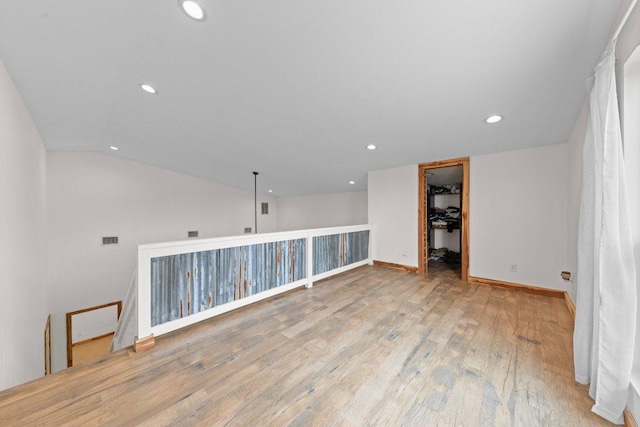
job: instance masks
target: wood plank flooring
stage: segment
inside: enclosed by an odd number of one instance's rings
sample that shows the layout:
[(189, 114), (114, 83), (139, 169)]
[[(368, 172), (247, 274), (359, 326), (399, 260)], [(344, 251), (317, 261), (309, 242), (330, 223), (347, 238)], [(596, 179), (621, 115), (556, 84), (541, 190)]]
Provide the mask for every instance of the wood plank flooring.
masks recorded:
[(72, 348), (73, 354), (72, 360), (74, 366), (92, 361), (109, 354), (111, 343), (113, 339), (113, 334), (109, 334), (109, 335), (94, 339), (88, 340), (82, 343), (74, 345)]
[(572, 381), (572, 322), (563, 300), (462, 282), (450, 270), (432, 271), (427, 276), (367, 265), (316, 284), (314, 288), (297, 290), (158, 338), (154, 350), (136, 354), (127, 348), (89, 364), (72, 368), (0, 393), (0, 425), (106, 425), (129, 426), (187, 425), (272, 426), (597, 426), (610, 424), (591, 413), (587, 388)]

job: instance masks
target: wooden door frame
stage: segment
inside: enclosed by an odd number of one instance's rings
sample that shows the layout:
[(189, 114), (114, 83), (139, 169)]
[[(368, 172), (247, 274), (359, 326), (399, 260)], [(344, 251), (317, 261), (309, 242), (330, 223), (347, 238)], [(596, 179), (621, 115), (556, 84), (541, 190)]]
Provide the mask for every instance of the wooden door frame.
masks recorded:
[(72, 351), (74, 344), (72, 341), (72, 316), (95, 310), (103, 309), (112, 306), (117, 306), (117, 319), (119, 321), (122, 310), (122, 300), (113, 302), (66, 313), (66, 323), (67, 345), (67, 366), (69, 367), (73, 366)]
[(462, 219), (461, 230), (461, 279), (467, 282), (469, 275), (469, 157), (453, 159), (419, 164), (419, 198), (418, 215), (419, 219), (418, 230), (419, 234), (418, 245), (418, 273), (425, 274), (427, 270), (428, 254), (426, 254), (427, 249), (427, 232), (426, 225), (427, 221), (426, 200), (427, 170), (456, 166), (462, 166), (463, 173), (462, 192), (462, 202), (461, 215)]
[(45, 325), (44, 334), (44, 370), (46, 376), (52, 373), (51, 356), (51, 315), (48, 315)]

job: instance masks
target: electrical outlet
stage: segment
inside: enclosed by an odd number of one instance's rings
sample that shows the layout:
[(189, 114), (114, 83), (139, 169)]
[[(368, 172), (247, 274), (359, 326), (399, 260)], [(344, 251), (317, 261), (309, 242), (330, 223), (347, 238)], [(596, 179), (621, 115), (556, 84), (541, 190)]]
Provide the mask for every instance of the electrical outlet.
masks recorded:
[(518, 268), (517, 264), (512, 264), (510, 267), (510, 271), (513, 272), (517, 272), (517, 268)]

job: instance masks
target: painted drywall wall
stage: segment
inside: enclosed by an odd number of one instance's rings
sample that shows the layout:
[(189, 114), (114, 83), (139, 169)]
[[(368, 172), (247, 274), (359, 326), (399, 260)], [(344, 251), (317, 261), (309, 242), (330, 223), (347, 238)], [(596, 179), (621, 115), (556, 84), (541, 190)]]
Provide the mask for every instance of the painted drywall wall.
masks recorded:
[(372, 226), (373, 235), (372, 254), (374, 260), (416, 267), (418, 266), (418, 165), (412, 165), (395, 168), (372, 171), (368, 172), (368, 212), (369, 222)]
[[(567, 170), (567, 144), (562, 144), (472, 157), (470, 163), (470, 276), (564, 290), (569, 287), (560, 277), (560, 272), (566, 268)], [(512, 264), (517, 266), (517, 272), (510, 271)]]
[(285, 231), (340, 226), (366, 224), (368, 220), (367, 192), (348, 192), (344, 193), (321, 194), (301, 196), (281, 197), (277, 198), (277, 231)]
[(38, 132), (4, 64), (0, 60), (0, 139), (2, 148), (0, 155), (0, 269), (3, 273), (0, 279), (0, 298), (3, 302), (0, 312), (0, 382), (0, 391), (44, 375), (44, 357), (43, 334), (48, 312), (46, 278), (46, 152)]
[(114, 332), (116, 328), (118, 319), (117, 306), (111, 304), (111, 306), (76, 314), (71, 316), (72, 328), (72, 343), (76, 343), (80, 342)]
[[(53, 356), (54, 371), (66, 367), (64, 313), (71, 311), (124, 299), (137, 261), (137, 248), (139, 244), (187, 239), (187, 231), (198, 231), (201, 238), (243, 234), (244, 227), (254, 227), (254, 193), (247, 191), (103, 154), (93, 153), (69, 153), (51, 152), (47, 156), (48, 196), (49, 281), (53, 336)], [(276, 198), (259, 193), (257, 203), (270, 202), (270, 215), (258, 215), (258, 231), (263, 232), (276, 231)], [(120, 239), (117, 245), (102, 245), (102, 237), (116, 236)]]
[[(567, 174), (567, 151), (566, 144), (473, 157), (470, 160), (470, 275), (485, 278), (565, 290), (567, 286), (560, 276), (560, 272), (566, 268)], [(414, 266), (418, 266), (418, 165), (369, 172), (368, 192), (369, 202), (369, 219), (374, 231), (373, 255), (376, 260)], [(512, 263), (517, 265), (517, 272), (510, 272)]]

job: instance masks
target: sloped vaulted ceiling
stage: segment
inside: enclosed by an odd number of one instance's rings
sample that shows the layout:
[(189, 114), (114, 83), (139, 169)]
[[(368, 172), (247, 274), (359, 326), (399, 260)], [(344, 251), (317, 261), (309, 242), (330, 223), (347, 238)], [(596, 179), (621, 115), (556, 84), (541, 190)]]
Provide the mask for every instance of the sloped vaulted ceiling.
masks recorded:
[[(253, 189), (253, 171), (260, 171), (259, 190), (273, 189), (275, 195), (286, 195), (365, 190), (367, 170), (566, 142), (585, 95), (585, 82), (600, 56), (621, 3), (617, 0), (472, 0), (450, 1), (408, 0), (390, 1), (200, 0), (209, 18), (201, 23), (187, 17), (176, 0), (126, 0), (100, 1), (75, 0), (3, 0), (0, 4), (0, 56), (10, 72), (47, 146), (50, 151), (99, 151), (240, 187)], [(482, 120), (494, 112), (505, 116), (501, 124), (487, 125)], [(159, 92), (149, 96), (138, 87), (139, 83), (151, 83)], [(111, 144), (121, 148), (117, 153), (108, 149)], [(364, 148), (375, 143), (375, 152)]]

